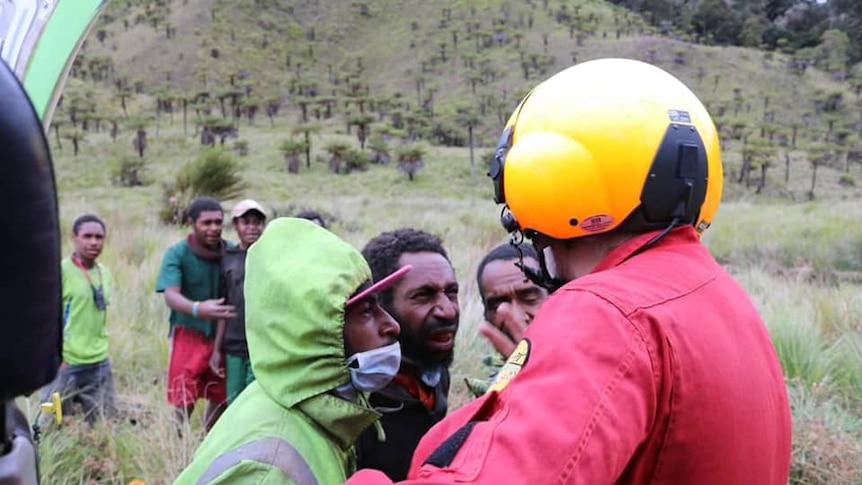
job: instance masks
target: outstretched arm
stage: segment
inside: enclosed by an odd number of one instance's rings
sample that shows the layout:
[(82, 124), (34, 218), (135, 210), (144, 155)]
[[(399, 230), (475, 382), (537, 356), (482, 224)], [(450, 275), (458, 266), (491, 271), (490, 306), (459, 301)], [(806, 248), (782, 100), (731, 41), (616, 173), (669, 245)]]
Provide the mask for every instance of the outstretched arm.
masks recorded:
[(195, 302), (189, 299), (182, 294), (179, 286), (170, 286), (164, 289), (164, 297), (167, 306), (172, 309), (181, 313), (195, 316), (203, 320), (215, 320), (221, 318), (227, 319), (236, 316), (234, 305), (227, 305), (223, 304), (224, 298), (204, 300), (197, 303), (197, 311), (194, 310)]

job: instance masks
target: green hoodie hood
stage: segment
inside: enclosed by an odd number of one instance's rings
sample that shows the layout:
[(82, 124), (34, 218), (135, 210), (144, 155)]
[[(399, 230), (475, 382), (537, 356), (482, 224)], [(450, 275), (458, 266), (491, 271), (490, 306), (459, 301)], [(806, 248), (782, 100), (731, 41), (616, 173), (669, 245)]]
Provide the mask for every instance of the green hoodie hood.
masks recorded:
[(250, 357), (257, 382), (270, 398), (287, 408), (350, 382), (350, 376), (346, 365), (343, 333), (345, 301), (372, 275), (368, 265), (358, 250), (332, 233), (307, 220), (294, 218), (279, 218), (269, 224), (260, 238), (248, 251), (245, 280), (246, 330)]

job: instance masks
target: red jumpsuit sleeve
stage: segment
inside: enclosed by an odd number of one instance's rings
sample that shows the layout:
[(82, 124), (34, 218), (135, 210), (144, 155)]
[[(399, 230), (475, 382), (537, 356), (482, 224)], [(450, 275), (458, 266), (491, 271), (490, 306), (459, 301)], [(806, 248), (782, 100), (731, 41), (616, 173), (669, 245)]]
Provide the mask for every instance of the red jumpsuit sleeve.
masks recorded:
[[(624, 471), (632, 455), (648, 434), (656, 416), (656, 387), (663, 365), (657, 361), (656, 346), (615, 306), (597, 295), (579, 289), (564, 289), (547, 300), (524, 336), (529, 348), (523, 366), (502, 390), (489, 393), (455, 412), (429, 431), (417, 449), (407, 484), (477, 483), (482, 484), (518, 483), (533, 484), (612, 484)], [(364, 471), (349, 480), (350, 484), (392, 483), (380, 474)]]

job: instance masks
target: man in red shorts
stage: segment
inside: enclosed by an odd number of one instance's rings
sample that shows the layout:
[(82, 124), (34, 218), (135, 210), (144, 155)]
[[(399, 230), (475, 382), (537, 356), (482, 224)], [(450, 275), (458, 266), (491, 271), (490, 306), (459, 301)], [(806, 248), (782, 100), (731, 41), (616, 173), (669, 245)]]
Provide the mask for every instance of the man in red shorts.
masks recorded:
[(170, 355), (167, 386), (167, 401), (175, 407), (178, 423), (184, 425), (193, 411), (197, 399), (207, 399), (207, 406), (204, 413), (204, 422), (207, 430), (213, 425), (223, 409), (226, 397), (224, 379), (213, 373), (208, 364), (214, 347), (215, 320), (235, 317), (234, 306), (223, 304), (223, 299), (218, 298), (220, 261), (226, 245), (222, 238), (223, 211), (219, 202), (209, 197), (200, 197), (192, 201), (187, 210), (188, 220), (192, 230), (188, 236), (166, 250), (156, 282), (156, 291), (164, 294), (165, 301), (170, 310)]

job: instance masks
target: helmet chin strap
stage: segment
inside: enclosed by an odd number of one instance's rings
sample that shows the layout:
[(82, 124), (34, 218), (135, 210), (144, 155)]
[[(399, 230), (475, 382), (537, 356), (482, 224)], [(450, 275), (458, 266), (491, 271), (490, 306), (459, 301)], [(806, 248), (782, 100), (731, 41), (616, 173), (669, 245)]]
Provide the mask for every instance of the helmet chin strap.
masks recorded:
[(648, 241), (644, 244), (631, 253), (626, 259), (628, 259), (639, 254), (648, 249), (669, 233), (673, 229), (680, 226), (685, 225), (683, 221), (679, 218), (674, 218), (666, 228), (660, 233), (653, 237)]
[(548, 270), (544, 255), (544, 251), (536, 248), (540, 266), (539, 270), (534, 269), (524, 263), (524, 255), (520, 245), (524, 243), (524, 235), (519, 229), (511, 234), (510, 244), (512, 244), (518, 252), (519, 258), (515, 266), (519, 268), (530, 281), (552, 293), (564, 285), (566, 281), (552, 276)]

